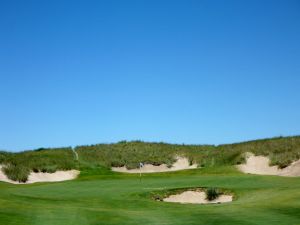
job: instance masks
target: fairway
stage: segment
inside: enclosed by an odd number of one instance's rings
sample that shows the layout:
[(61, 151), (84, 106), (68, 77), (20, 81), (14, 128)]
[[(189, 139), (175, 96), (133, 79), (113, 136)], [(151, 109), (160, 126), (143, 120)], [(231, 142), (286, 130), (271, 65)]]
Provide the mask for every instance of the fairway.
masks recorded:
[[(16, 185), (0, 182), (0, 224), (11, 225), (37, 225), (41, 224), (62, 225), (88, 224), (93, 225), (126, 225), (155, 224), (172, 225), (177, 224), (198, 225), (203, 224), (244, 225), (272, 225), (277, 224), (300, 225), (300, 178), (294, 178), (271, 176), (265, 176), (241, 174), (232, 167), (220, 167), (216, 168), (199, 169), (176, 172), (143, 175), (141, 183), (138, 175), (114, 173), (104, 168), (85, 169), (77, 180), (55, 183), (42, 183), (22, 185)], [(179, 204), (154, 201), (151, 197), (153, 193), (169, 189), (185, 187), (215, 187), (227, 189), (234, 193), (234, 201), (230, 203), (209, 205)]]

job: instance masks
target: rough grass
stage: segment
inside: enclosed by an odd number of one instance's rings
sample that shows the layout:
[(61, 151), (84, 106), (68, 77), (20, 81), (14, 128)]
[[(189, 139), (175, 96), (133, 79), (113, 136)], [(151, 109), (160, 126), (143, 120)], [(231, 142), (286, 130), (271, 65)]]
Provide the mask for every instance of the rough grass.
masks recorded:
[(202, 167), (209, 167), (240, 164), (245, 161), (244, 156), (246, 152), (252, 152), (257, 155), (264, 155), (270, 157), (272, 165), (278, 165), (282, 168), (288, 165), (293, 161), (300, 159), (300, 136), (282, 138), (281, 137), (234, 144), (214, 146), (212, 145), (179, 145), (160, 143), (148, 143), (139, 141), (129, 142), (125, 142), (125, 141), (114, 144), (105, 144), (86, 146), (80, 146), (75, 149), (79, 155), (79, 159), (81, 163), (97, 165), (109, 167), (114, 166), (125, 166), (128, 168), (137, 168), (139, 162), (150, 163), (150, 164), (159, 165), (163, 163), (170, 165), (174, 162), (174, 156), (179, 155), (188, 157), (191, 163), (196, 163)]
[[(0, 154), (0, 159), (0, 163), (4, 165), (3, 170), (8, 177), (9, 178), (15, 181), (25, 182), (28, 176), (31, 171), (36, 172), (45, 172), (52, 173), (58, 170), (69, 170), (77, 167), (76, 161), (74, 160), (74, 156), (71, 148), (58, 148), (56, 149), (40, 149), (33, 151), (28, 151), (17, 153), (11, 154)], [(3, 156), (1, 160), (1, 155)]]
[(27, 181), (28, 177), (28, 176), (30, 172), (29, 168), (19, 165), (18, 166), (11, 164), (8, 165), (2, 168), (3, 172), (6, 174), (8, 178), (14, 181), (22, 182), (25, 183)]

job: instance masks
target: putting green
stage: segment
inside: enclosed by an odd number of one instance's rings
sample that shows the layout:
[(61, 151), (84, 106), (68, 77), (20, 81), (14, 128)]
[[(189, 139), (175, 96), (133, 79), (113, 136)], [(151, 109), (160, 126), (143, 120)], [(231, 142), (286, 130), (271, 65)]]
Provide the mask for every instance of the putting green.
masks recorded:
[[(129, 224), (136, 225), (148, 224), (179, 225), (200, 224), (244, 225), (272, 225), (276, 224), (291, 225), (300, 225), (300, 178), (270, 176), (248, 175), (239, 173), (232, 167), (223, 167), (221, 168), (199, 169), (168, 173), (152, 174), (144, 174), (140, 183), (139, 174), (123, 174), (113, 173), (104, 169), (83, 170), (79, 178), (75, 180), (56, 183), (41, 183), (26, 185), (14, 185), (0, 182), (0, 224), (7, 225), (41, 225), (45, 224), (58, 225), (74, 225), (78, 224), (105, 225), (125, 225)], [(150, 197), (152, 192), (166, 189), (190, 187), (216, 187), (230, 189), (235, 195), (235, 200), (231, 203), (207, 205), (181, 204), (154, 201)]]

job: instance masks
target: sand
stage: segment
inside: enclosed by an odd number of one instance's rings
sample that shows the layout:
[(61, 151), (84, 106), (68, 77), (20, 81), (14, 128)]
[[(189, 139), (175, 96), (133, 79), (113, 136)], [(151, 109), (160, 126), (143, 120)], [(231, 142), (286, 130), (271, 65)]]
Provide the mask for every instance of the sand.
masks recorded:
[(293, 162), (292, 164), (285, 168), (281, 169), (278, 168), (278, 166), (270, 166), (270, 161), (268, 157), (262, 156), (255, 156), (255, 155), (251, 153), (247, 153), (246, 159), (246, 163), (245, 164), (237, 165), (237, 168), (241, 171), (245, 173), (253, 174), (266, 175), (273, 175), (284, 176), (295, 177), (300, 176), (300, 160)]
[(70, 180), (74, 179), (79, 175), (80, 171), (76, 170), (61, 171), (57, 171), (53, 173), (45, 173), (39, 172), (37, 173), (31, 172), (26, 183), (22, 183), (10, 180), (7, 177), (1, 170), (2, 166), (0, 164), (0, 181), (6, 182), (14, 184), (29, 184), (39, 182), (56, 182)]
[(80, 171), (76, 170), (70, 170), (66, 171), (57, 171), (53, 173), (44, 173), (40, 172), (36, 173), (33, 172), (29, 175), (27, 183), (46, 182), (56, 182), (70, 180), (74, 179), (79, 175)]
[(112, 171), (118, 172), (131, 173), (149, 173), (166, 172), (182, 170), (189, 169), (193, 169), (197, 168), (197, 164), (190, 165), (188, 159), (184, 157), (176, 157), (177, 161), (171, 166), (173, 167), (168, 168), (166, 164), (164, 164), (157, 166), (149, 164), (145, 164), (141, 169), (128, 169), (124, 166), (125, 167), (112, 167)]
[(213, 204), (222, 203), (231, 202), (233, 198), (231, 195), (220, 195), (217, 199), (210, 201), (209, 202), (206, 198), (206, 193), (202, 191), (186, 191), (180, 194), (172, 195), (162, 200), (166, 202), (184, 203), (183, 204), (189, 203), (196, 204)]

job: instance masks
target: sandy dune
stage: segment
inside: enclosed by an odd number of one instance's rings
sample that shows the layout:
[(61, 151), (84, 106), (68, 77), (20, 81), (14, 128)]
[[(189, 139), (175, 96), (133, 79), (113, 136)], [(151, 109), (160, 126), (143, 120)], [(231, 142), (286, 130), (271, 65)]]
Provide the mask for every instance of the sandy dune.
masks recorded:
[(41, 172), (37, 173), (31, 172), (26, 183), (21, 183), (8, 179), (6, 175), (1, 171), (2, 167), (0, 164), (0, 181), (2, 181), (14, 184), (27, 184), (39, 182), (55, 182), (69, 180), (75, 179), (79, 174), (81, 172), (76, 170), (62, 171), (57, 171), (53, 173), (43, 173)]
[(269, 165), (270, 161), (268, 157), (262, 156), (255, 156), (255, 155), (251, 153), (247, 153), (246, 160), (246, 164), (238, 165), (237, 164), (237, 168), (241, 171), (245, 173), (255, 174), (264, 175), (269, 175), (288, 176), (292, 177), (296, 176), (300, 176), (300, 160), (294, 162), (290, 165), (287, 167), (283, 169), (279, 169), (278, 166), (271, 166)]
[(213, 204), (220, 203), (231, 202), (232, 200), (232, 196), (230, 195), (220, 195), (217, 199), (210, 201), (209, 202), (206, 198), (206, 193), (202, 191), (186, 191), (180, 194), (172, 195), (162, 200), (168, 202), (184, 203), (203, 204)]
[(158, 165), (160, 166), (155, 166), (150, 164), (146, 164), (140, 169), (128, 169), (124, 166), (125, 167), (112, 167), (112, 171), (118, 172), (131, 173), (148, 173), (165, 172), (182, 170), (189, 169), (193, 169), (197, 168), (197, 164), (190, 165), (188, 159), (184, 157), (177, 157), (177, 161), (173, 164), (171, 168), (168, 168), (166, 164)]

